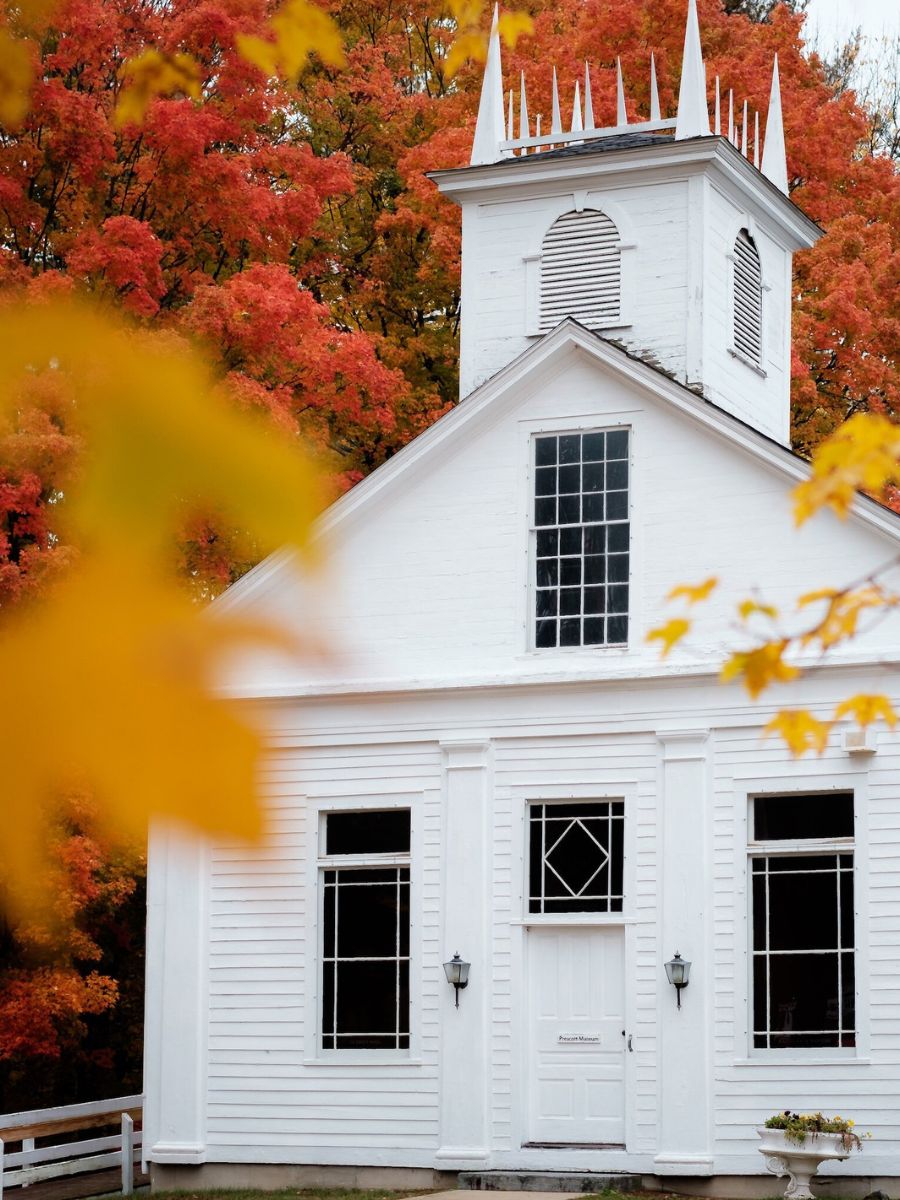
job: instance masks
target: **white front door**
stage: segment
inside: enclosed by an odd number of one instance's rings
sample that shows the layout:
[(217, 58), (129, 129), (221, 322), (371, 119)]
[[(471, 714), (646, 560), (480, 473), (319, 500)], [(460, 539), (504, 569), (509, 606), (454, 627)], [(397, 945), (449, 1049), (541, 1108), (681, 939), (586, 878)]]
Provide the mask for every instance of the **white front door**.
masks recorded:
[(624, 1145), (625, 1120), (624, 930), (603, 928), (543, 929), (532, 926), (528, 933), (529, 1017), (528, 1057), (530, 1061), (528, 1142), (545, 1144)]

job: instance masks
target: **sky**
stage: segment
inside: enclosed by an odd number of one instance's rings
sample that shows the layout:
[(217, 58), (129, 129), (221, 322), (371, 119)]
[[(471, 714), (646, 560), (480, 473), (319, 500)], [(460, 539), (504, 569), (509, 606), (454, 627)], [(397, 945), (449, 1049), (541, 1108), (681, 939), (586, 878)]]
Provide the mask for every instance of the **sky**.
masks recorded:
[(890, 35), (900, 32), (900, 3), (896, 0), (809, 0), (806, 30), (812, 35), (818, 35), (822, 51), (826, 53), (844, 40), (857, 26), (861, 26), (865, 35), (877, 39), (886, 33)]

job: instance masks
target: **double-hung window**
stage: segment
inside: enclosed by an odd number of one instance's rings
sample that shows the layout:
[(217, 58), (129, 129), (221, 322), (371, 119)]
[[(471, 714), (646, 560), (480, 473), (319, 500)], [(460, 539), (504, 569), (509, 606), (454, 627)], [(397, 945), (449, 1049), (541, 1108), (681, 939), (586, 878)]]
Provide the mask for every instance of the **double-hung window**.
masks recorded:
[(322, 979), (321, 1042), (323, 1050), (408, 1050), (410, 1026), (409, 978), (410, 928), (410, 809), (329, 812), (324, 815), (325, 853), (319, 864), (322, 895)]
[(534, 440), (534, 465), (535, 611), (534, 644), (537, 649), (574, 646), (624, 645), (628, 638), (630, 529), (629, 520), (629, 431), (625, 429), (608, 430), (536, 436)]
[(752, 1044), (755, 1049), (801, 1050), (817, 1047), (851, 1048), (856, 1045), (854, 897), (854, 799), (852, 793), (758, 796), (752, 800), (750, 855), (752, 898), (753, 1019)]

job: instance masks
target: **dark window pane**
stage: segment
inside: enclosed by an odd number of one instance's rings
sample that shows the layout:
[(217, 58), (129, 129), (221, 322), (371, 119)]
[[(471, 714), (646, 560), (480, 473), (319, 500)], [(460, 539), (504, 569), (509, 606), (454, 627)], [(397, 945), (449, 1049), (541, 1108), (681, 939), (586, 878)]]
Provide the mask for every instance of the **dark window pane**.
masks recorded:
[(587, 554), (603, 554), (606, 548), (606, 527), (603, 525), (588, 525), (584, 531), (584, 552)]
[(624, 523), (609, 526), (607, 533), (607, 547), (610, 553), (626, 551), (629, 549), (629, 527), (628, 523)]
[(607, 559), (601, 555), (592, 556), (585, 557), (585, 568), (584, 579), (585, 583), (594, 584), (600, 584), (605, 583)]
[(605, 612), (605, 589), (602, 587), (586, 587), (584, 595), (584, 612), (590, 614), (601, 614)]
[(408, 881), (399, 883), (398, 890), (398, 952), (401, 957), (408, 957), (410, 952), (410, 885)]
[(606, 436), (607, 454), (608, 459), (628, 458), (628, 432), (624, 430), (608, 432)]
[(795, 840), (817, 838), (852, 837), (854, 832), (853, 817), (853, 793), (830, 793), (822, 795), (784, 795), (757, 797), (754, 801), (754, 836), (756, 840)]
[(604, 469), (601, 463), (585, 465), (583, 469), (583, 487), (585, 492), (599, 491), (603, 490), (604, 484)]
[(569, 586), (580, 585), (582, 580), (582, 558), (560, 559), (560, 581), (563, 586)]
[(537, 562), (537, 570), (536, 574), (538, 587), (553, 587), (557, 586), (559, 581), (558, 568), (558, 560), (554, 558), (552, 559), (539, 559)]
[(555, 620), (540, 620), (536, 622), (536, 646), (539, 648), (548, 648), (557, 646), (557, 624)]
[(581, 491), (581, 470), (579, 466), (574, 465), (572, 466), (560, 466), (558, 474), (559, 493), (576, 493)]
[(607, 577), (610, 582), (627, 582), (629, 577), (628, 568), (628, 554), (617, 554), (615, 555), (610, 555), (607, 560)]
[(579, 614), (581, 610), (581, 591), (580, 587), (570, 587), (560, 589), (560, 613), (565, 616), (570, 616)]
[(769, 856), (767, 860), (770, 873), (792, 873), (800, 870), (809, 871), (832, 871), (836, 869), (837, 856), (832, 854), (825, 855), (813, 855)]
[(560, 646), (575, 646), (581, 644), (581, 623), (579, 618), (569, 618), (560, 620)]
[(585, 462), (602, 460), (605, 456), (605, 434), (601, 432), (599, 433), (585, 434), (583, 437), (583, 448), (582, 446), (583, 459)]
[(627, 642), (627, 637), (628, 621), (627, 616), (612, 616), (607, 621), (607, 639), (610, 644), (623, 644)]
[[(366, 872), (341, 872), (338, 888), (338, 931), (337, 952), (339, 958), (376, 957), (388, 957), (397, 955), (398, 907), (398, 886), (396, 882), (371, 884), (353, 880), (352, 876), (365, 876)], [(408, 923), (408, 910), (400, 915)]]
[[(753, 1012), (754, 1030), (760, 1033), (768, 1030), (767, 1015), (767, 998), (768, 990), (766, 974), (766, 957), (756, 956), (753, 962), (753, 981), (754, 985), (753, 1006)], [(766, 1042), (764, 1037), (761, 1041), (754, 1044), (766, 1046)]]
[(538, 557), (556, 556), (559, 549), (559, 531), (556, 529), (542, 529), (537, 532), (536, 539), (536, 548)]
[(582, 529), (579, 527), (575, 528), (564, 528), (560, 531), (560, 555), (580, 555), (582, 552)]
[[(369, 1035), (383, 1033), (394, 1033), (397, 1013), (397, 965), (395, 961), (383, 962), (350, 961), (337, 963), (337, 1033), (342, 1034)], [(364, 1041), (356, 1045), (366, 1045)]]
[(535, 490), (537, 496), (550, 496), (555, 495), (557, 488), (557, 469), (554, 467), (544, 467), (536, 469), (536, 483)]
[(558, 594), (556, 590), (548, 589), (537, 591), (536, 616), (539, 618), (557, 616), (557, 602)]
[(608, 610), (610, 614), (616, 614), (627, 613), (628, 609), (628, 585), (617, 584), (611, 585), (607, 588), (607, 594)]
[(324, 962), (323, 967), (323, 1011), (322, 1015), (323, 1025), (323, 1033), (331, 1035), (334, 1031), (334, 986), (335, 962)]
[(753, 950), (765, 950), (766, 942), (766, 876), (757, 872), (752, 878), (753, 900)]
[(410, 850), (410, 813), (408, 809), (385, 810), (343, 813), (329, 813), (326, 817), (326, 845), (328, 854), (391, 853), (404, 853)]
[(841, 961), (842, 1029), (847, 1030), (855, 1030), (855, 961), (854, 954), (850, 952), (841, 955)]
[(604, 518), (604, 497), (603, 493), (592, 493), (586, 493), (583, 499), (583, 504), (584, 522), (602, 521)]
[(581, 456), (580, 452), (581, 444), (581, 435), (564, 435), (559, 438), (559, 460), (561, 464), (566, 464), (579, 463)]
[(852, 873), (840, 872), (840, 926), (841, 946), (845, 948), (851, 948), (855, 945), (854, 926), (854, 912), (853, 879)]
[(623, 491), (617, 491), (606, 493), (606, 516), (608, 520), (624, 520), (628, 515), (628, 497), (627, 492)]
[(536, 441), (535, 453), (536, 457), (536, 465), (539, 466), (555, 464), (557, 460), (557, 441), (556, 437), (538, 437)]
[(558, 520), (559, 524), (571, 524), (578, 523), (581, 519), (581, 499), (579, 495), (572, 495), (560, 496), (558, 503)]
[[(335, 953), (335, 888), (326, 884), (324, 891), (323, 920), (323, 942), (324, 954), (326, 958), (334, 957)], [(334, 872), (327, 873), (334, 876)]]
[(606, 469), (606, 486), (607, 490), (617, 490), (626, 489), (628, 485), (628, 462), (624, 460), (608, 462)]
[(531, 806), (529, 824), (529, 910), (564, 913), (621, 911), (623, 878), (623, 807), (621, 802), (602, 801), (538, 805)]
[(398, 1017), (399, 1033), (408, 1037), (410, 1027), (409, 980), (409, 962), (400, 962), (398, 966)]
[(775, 1040), (775, 1033), (811, 1032), (816, 1033), (838, 1029), (838, 954), (786, 954), (769, 956), (770, 1011), (773, 1045), (786, 1044)]
[[(769, 950), (788, 950), (837, 949), (837, 872), (826, 873), (773, 873), (769, 875)], [(794, 862), (799, 866), (805, 861), (798, 857)], [(815, 920), (808, 919), (810, 913), (815, 913)]]
[(601, 618), (587, 618), (584, 622), (584, 628), (583, 643), (586, 645), (601, 645), (605, 643), (605, 621)]
[(535, 504), (535, 524), (539, 526), (546, 525), (551, 525), (556, 523), (557, 503), (555, 499), (545, 497), (536, 499)]

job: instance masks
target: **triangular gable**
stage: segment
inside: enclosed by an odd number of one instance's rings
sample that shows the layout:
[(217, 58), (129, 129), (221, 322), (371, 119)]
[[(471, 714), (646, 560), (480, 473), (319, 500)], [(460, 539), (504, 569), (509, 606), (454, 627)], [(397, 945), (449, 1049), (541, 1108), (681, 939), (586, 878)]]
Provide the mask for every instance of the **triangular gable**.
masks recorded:
[[(516, 402), (569, 355), (580, 354), (608, 369), (614, 376), (645, 390), (718, 438), (746, 452), (793, 484), (809, 477), (809, 465), (791, 451), (710, 402), (657, 368), (568, 318), (498, 372), (325, 511), (318, 523), (318, 536), (326, 536), (367, 511), (442, 454)], [(242, 607), (271, 587), (284, 568), (294, 559), (290, 549), (269, 556), (233, 585), (215, 603), (222, 608)], [(895, 514), (861, 495), (852, 504), (851, 516), (900, 543), (900, 521)]]

